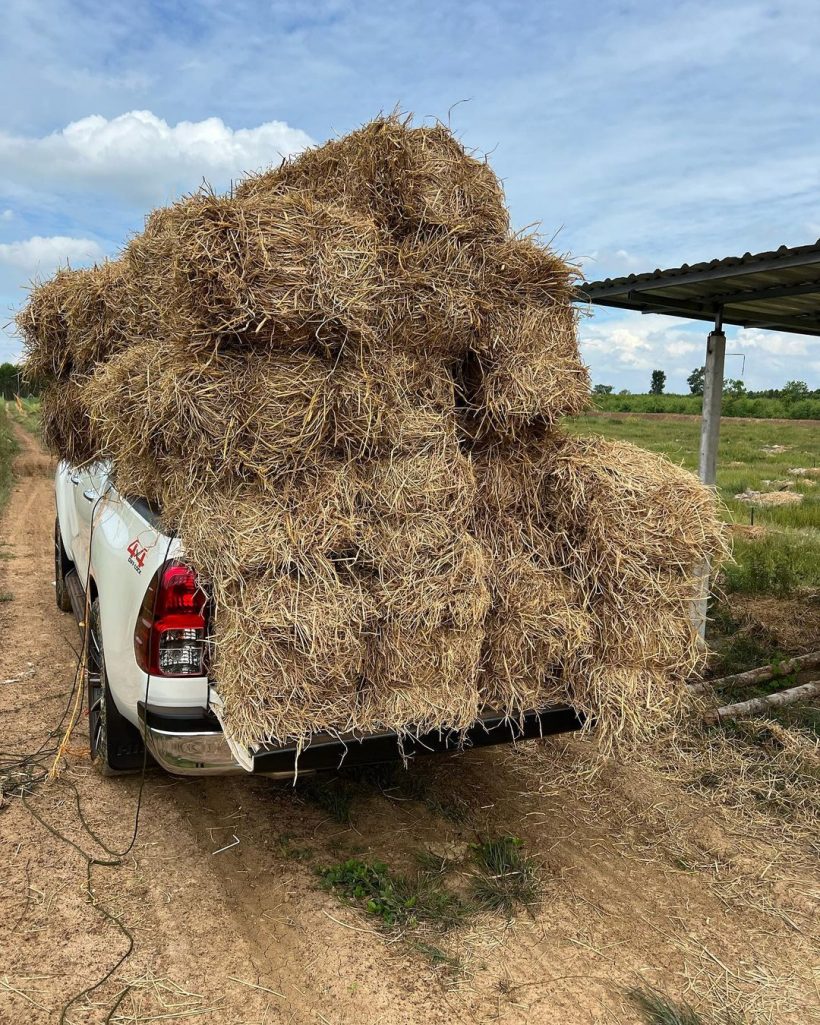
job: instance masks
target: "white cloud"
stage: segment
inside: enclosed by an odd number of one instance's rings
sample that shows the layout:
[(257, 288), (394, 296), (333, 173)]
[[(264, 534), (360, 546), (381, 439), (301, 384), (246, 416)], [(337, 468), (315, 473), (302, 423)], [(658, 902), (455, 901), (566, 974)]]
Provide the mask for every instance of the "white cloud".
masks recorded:
[(30, 276), (37, 275), (41, 277), (49, 275), (60, 266), (67, 263), (76, 264), (92, 263), (103, 258), (105, 254), (101, 246), (94, 240), (64, 236), (34, 236), (25, 240), (9, 243), (0, 244), (0, 265), (7, 267), (22, 275)]
[(804, 336), (781, 333), (759, 329), (751, 328), (740, 331), (737, 336), (736, 345), (740, 351), (751, 348), (756, 349), (763, 353), (778, 355), (797, 356), (809, 354), (809, 343), (813, 352), (819, 341), (814, 340), (810, 343), (808, 339)]
[(13, 219), (14, 215), (13, 211), (10, 209), (4, 209), (0, 214), (0, 220), (5, 221), (9, 221)]
[[(658, 315), (644, 316), (636, 312), (605, 311), (598, 309), (592, 317), (581, 321), (580, 330), (581, 350), (590, 366), (594, 381), (642, 391), (648, 388), (651, 369), (665, 369), (668, 375), (667, 391), (687, 392), (686, 379), (691, 370), (704, 363), (707, 334), (711, 325)], [(806, 379), (812, 387), (820, 364), (811, 361), (818, 348), (814, 340), (802, 336), (757, 329), (743, 329), (727, 326), (726, 378), (742, 377), (748, 389), (757, 390), (779, 386), (788, 379)]]
[(0, 132), (0, 161), (5, 179), (40, 186), (57, 193), (68, 187), (91, 191), (101, 187), (132, 200), (167, 200), (181, 191), (196, 188), (203, 178), (223, 187), (231, 178), (273, 163), (312, 144), (309, 135), (281, 121), (270, 121), (248, 129), (232, 129), (216, 116), (196, 122), (182, 121), (172, 126), (148, 110), (134, 110), (110, 119), (95, 114), (72, 122), (60, 130), (43, 137), (27, 137)]

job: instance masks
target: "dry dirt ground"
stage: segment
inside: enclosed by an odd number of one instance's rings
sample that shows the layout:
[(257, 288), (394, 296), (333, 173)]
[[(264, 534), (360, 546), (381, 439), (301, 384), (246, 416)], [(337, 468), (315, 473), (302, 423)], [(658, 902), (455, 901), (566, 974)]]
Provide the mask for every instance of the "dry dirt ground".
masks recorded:
[[(67, 1022), (202, 1022), (217, 1025), (363, 1025), (492, 1022), (582, 1025), (643, 1022), (626, 993), (647, 985), (701, 1008), (705, 1021), (804, 1023), (819, 1020), (817, 984), (811, 978), (815, 876), (808, 841), (721, 805), (667, 770), (602, 762), (594, 779), (592, 742), (556, 739), (420, 762), (396, 781), (344, 782), (350, 821), (321, 796), (325, 782), (289, 787), (254, 777), (183, 781), (148, 770), (137, 842), (123, 859), (112, 858), (89, 834), (77, 810), (112, 850), (126, 849), (133, 829), (140, 778), (102, 779), (88, 765), (86, 719), (80, 718), (60, 781), (34, 786), (25, 801), (9, 796), (0, 811), (0, 1023), (56, 1023), (67, 1000), (105, 975), (128, 950), (127, 929), (134, 949), (105, 983), (70, 1007)], [(73, 620), (55, 607), (52, 565), (53, 496), (47, 461), (21, 430), (18, 479), (0, 528), (0, 705), (4, 758), (39, 748), (58, 724), (73, 685), (79, 636)], [(316, 870), (349, 857), (376, 858), (404, 872), (427, 847), (469, 861), (469, 844), (486, 835), (517, 834), (538, 864), (544, 899), (513, 917), (480, 915), (443, 937), (382, 930), (377, 919), (322, 888)], [(453, 956), (451, 962), (429, 957), (433, 945)], [(92, 864), (88, 891), (86, 856), (115, 864)], [(64, 835), (58, 840), (36, 816)]]

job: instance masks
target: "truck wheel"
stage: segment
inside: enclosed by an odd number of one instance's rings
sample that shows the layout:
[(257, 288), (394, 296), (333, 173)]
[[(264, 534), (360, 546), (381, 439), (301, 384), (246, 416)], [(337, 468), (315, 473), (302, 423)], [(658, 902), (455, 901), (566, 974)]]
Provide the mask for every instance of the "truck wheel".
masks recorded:
[(54, 546), (55, 564), (55, 592), (57, 607), (64, 612), (72, 611), (72, 607), (68, 590), (65, 580), (65, 576), (70, 570), (72, 565), (63, 546), (59, 524), (59, 520), (55, 518)]
[(106, 673), (100, 626), (99, 599), (95, 599), (91, 606), (89, 618), (86, 669), (85, 673), (89, 714), (89, 732), (91, 759), (94, 766), (105, 777), (137, 771), (143, 767), (145, 756), (143, 742), (137, 729), (120, 714), (111, 696)]

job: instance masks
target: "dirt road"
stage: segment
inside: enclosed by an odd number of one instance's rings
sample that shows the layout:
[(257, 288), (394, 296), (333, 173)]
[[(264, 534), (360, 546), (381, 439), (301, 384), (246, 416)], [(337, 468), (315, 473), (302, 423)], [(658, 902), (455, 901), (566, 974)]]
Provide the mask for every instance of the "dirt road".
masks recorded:
[[(419, 763), (397, 782), (381, 777), (289, 787), (251, 778), (183, 781), (149, 770), (137, 839), (127, 857), (113, 859), (87, 831), (77, 811), (113, 851), (125, 850), (131, 838), (140, 779), (101, 779), (89, 765), (85, 717), (73, 735), (61, 780), (34, 787), (25, 804), (11, 796), (0, 811), (0, 1021), (9, 1025), (57, 1022), (64, 1003), (116, 966), (133, 936), (133, 951), (104, 984), (71, 1006), (67, 1022), (118, 1022), (203, 1022), (224, 1025), (279, 1023), (354, 1025), (491, 1022), (579, 1025), (643, 1021), (626, 994), (635, 986), (652, 986), (706, 1008), (743, 1008), (747, 1021), (808, 1022), (816, 1012), (817, 994), (811, 983), (811, 871), (802, 851), (750, 833), (745, 820), (662, 776), (607, 764), (595, 782), (584, 781), (590, 742), (533, 742), (512, 750), (481, 751)], [(4, 758), (39, 748), (62, 717), (74, 679), (79, 634), (71, 618), (55, 609), (52, 564), (53, 495), (46, 461), (30, 438), (20, 431), (19, 477), (0, 528), (0, 713)], [(512, 919), (483, 914), (435, 941), (378, 928), (376, 919), (321, 888), (316, 870), (354, 856), (379, 859), (399, 871), (410, 871), (418, 854), (432, 848), (467, 863), (472, 841), (509, 832), (521, 837), (538, 863), (545, 890), (542, 904)], [(87, 860), (79, 851), (112, 865), (93, 864), (87, 892)], [(33, 812), (65, 837), (48, 832)]]

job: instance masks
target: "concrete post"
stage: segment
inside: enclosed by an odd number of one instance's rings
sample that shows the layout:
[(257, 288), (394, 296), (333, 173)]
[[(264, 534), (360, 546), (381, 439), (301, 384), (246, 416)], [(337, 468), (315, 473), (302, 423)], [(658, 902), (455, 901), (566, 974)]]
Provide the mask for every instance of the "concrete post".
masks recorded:
[[(703, 483), (710, 486), (715, 486), (723, 386), (726, 339), (721, 327), (721, 315), (717, 315), (714, 329), (708, 337), (705, 371), (699, 463), (699, 476)], [(707, 561), (697, 570), (700, 581), (700, 596), (696, 602), (693, 612), (694, 621), (701, 641), (705, 643), (709, 590), (710, 568)]]
[(699, 468), (699, 474), (703, 483), (712, 486), (716, 483), (716, 470), (720, 425), (726, 341), (724, 333), (719, 328), (709, 334), (708, 339), (704, 381)]

